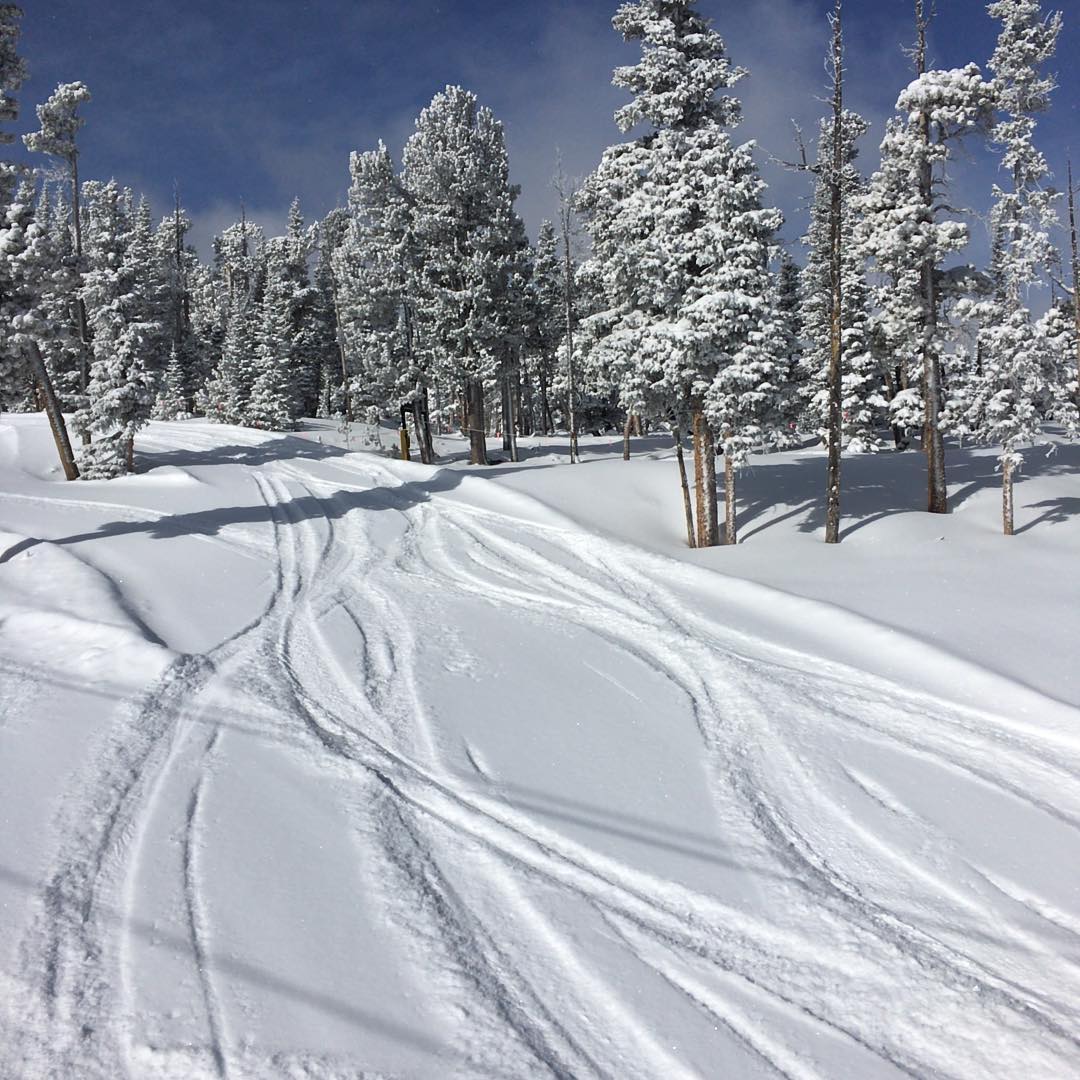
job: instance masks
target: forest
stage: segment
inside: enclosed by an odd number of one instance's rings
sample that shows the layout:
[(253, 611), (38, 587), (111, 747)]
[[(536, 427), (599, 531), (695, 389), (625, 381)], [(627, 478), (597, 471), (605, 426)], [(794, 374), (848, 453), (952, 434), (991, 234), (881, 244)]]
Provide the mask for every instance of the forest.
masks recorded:
[[(66, 477), (107, 478), (138, 469), (137, 434), (150, 420), (192, 417), (287, 432), (304, 416), (377, 422), (398, 417), (424, 463), (434, 462), (433, 433), (460, 432), (474, 465), (485, 465), (492, 435), (515, 461), (519, 434), (564, 432), (574, 461), (578, 432), (616, 428), (631, 432), (668, 430), (677, 446), (689, 546), (736, 543), (737, 476), (749, 453), (817, 442), (828, 450), (826, 541), (839, 541), (843, 456), (907, 450), (926, 456), (928, 512), (947, 513), (947, 445), (957, 441), (999, 448), (1003, 531), (1014, 532), (1013, 481), (1025, 447), (1042, 442), (1047, 425), (1076, 434), (1080, 388), (1080, 305), (1074, 188), (1056, 189), (1038, 138), (1038, 118), (1052, 105), (1054, 52), (1063, 21), (1035, 0), (998, 0), (986, 9), (1000, 29), (994, 54), (950, 70), (927, 69), (931, 9), (914, 0), (910, 84), (901, 88), (870, 174), (859, 166), (870, 125), (845, 105), (843, 11), (838, 0), (820, 46), (829, 55), (830, 102), (812, 139), (799, 138), (789, 166), (805, 174), (811, 201), (809, 229), (794, 252), (778, 242), (783, 216), (770, 206), (750, 131), (742, 132), (737, 84), (745, 74), (695, 3), (644, 0), (619, 7), (613, 28), (640, 48), (640, 61), (613, 73), (631, 99), (614, 118), (624, 136), (580, 182), (558, 175), (559, 215), (531, 240), (519, 215), (502, 124), (468, 89), (449, 85), (423, 110), (398, 158), (383, 144), (351, 154), (344, 205), (312, 223), (294, 201), (284, 236), (271, 236), (246, 214), (214, 239), (212, 261), (198, 258), (180, 194), (164, 216), (119, 180), (80, 176), (80, 147), (94, 135), (91, 89), (79, 81), (61, 84), (36, 110), (38, 129), (21, 136), (40, 166), (3, 165), (0, 174), (0, 393), (4, 410), (47, 412)], [(967, 261), (973, 217), (950, 196), (974, 140), (1001, 159), (990, 201), (991, 254), (986, 266)], [(11, 129), (27, 62), (18, 53), (20, 9), (0, 6), (0, 118)]]

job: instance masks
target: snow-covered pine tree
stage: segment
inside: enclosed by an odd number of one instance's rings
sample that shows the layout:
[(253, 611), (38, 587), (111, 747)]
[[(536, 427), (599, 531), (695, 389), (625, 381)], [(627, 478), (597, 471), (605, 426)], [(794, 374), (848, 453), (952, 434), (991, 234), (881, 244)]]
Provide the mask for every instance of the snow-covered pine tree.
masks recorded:
[(560, 262), (554, 225), (545, 219), (541, 224), (533, 254), (532, 267), (526, 299), (527, 336), (526, 345), (538, 397), (536, 402), (537, 412), (534, 427), (546, 434), (553, 434), (554, 426), (551, 397), (551, 389), (556, 369), (558, 347), (565, 330), (565, 321), (562, 310), (562, 288)]
[(787, 252), (783, 250), (773, 281), (773, 303), (776, 319), (776, 329), (771, 343), (778, 371), (776, 377), (778, 392), (776, 407), (777, 443), (782, 446), (794, 445), (803, 415), (805, 395), (805, 370), (802, 362), (804, 349), (802, 311), (803, 302), (802, 271)]
[(138, 431), (149, 421), (156, 392), (156, 375), (161, 366), (160, 352), (167, 333), (161, 319), (161, 281), (152, 271), (153, 245), (148, 206), (142, 206), (129, 218), (128, 201), (112, 182), (96, 189), (88, 217), (87, 250), (90, 268), (85, 275), (81, 294), (86, 306), (92, 334), (93, 359), (88, 386), (88, 428), (102, 438), (83, 450), (83, 475), (88, 478), (106, 478), (134, 470), (134, 440)]
[[(77, 136), (86, 121), (79, 113), (79, 108), (91, 100), (90, 91), (82, 81), (59, 85), (47, 101), (36, 108), (40, 130), (23, 136), (24, 145), (32, 152), (58, 158), (66, 169), (72, 196), (72, 211), (71, 216), (77, 272), (81, 274), (84, 269), (82, 262), (83, 253), (81, 187), (79, 177)], [(87, 314), (80, 290), (73, 301), (81, 345), (80, 364), (80, 393), (86, 395), (89, 376), (90, 352), (90, 331)], [(83, 431), (84, 442), (88, 441), (89, 433)]]
[(863, 215), (858, 229), (865, 255), (872, 260), (881, 282), (879, 294), (883, 316), (877, 325), (897, 357), (901, 388), (891, 401), (891, 421), (897, 428), (922, 431), (928, 467), (928, 511), (935, 513), (948, 512), (941, 414), (941, 365), (948, 329), (940, 323), (939, 272), (945, 259), (968, 245), (968, 227), (954, 216), (948, 201), (946, 168), (958, 138), (987, 124), (992, 93), (975, 63), (959, 69), (926, 71), (927, 20), (921, 0), (916, 0), (917, 46), (914, 54), (918, 76), (898, 97), (899, 116), (890, 120), (881, 147), (881, 164), (858, 203)]
[(224, 285), (217, 277), (212, 267), (195, 259), (191, 267), (189, 280), (191, 330), (198, 349), (194, 386), (189, 378), (187, 387), (194, 412), (207, 414), (210, 381), (220, 364), (229, 311), (228, 297)]
[(258, 308), (249, 304), (246, 297), (236, 294), (230, 299), (225, 317), (222, 342), (217, 363), (205, 389), (205, 410), (207, 418), (220, 423), (240, 424), (245, 421), (254, 376), (255, 330), (255, 318)]
[(317, 335), (321, 356), (320, 417), (340, 416), (347, 429), (353, 418), (352, 403), (348, 385), (352, 377), (340, 325), (340, 297), (334, 270), (335, 254), (343, 242), (349, 225), (349, 213), (340, 207), (328, 212), (318, 227), (318, 259), (315, 276), (315, 287), (318, 291), (317, 312)]
[(1080, 434), (1080, 412), (1077, 405), (1077, 361), (1078, 337), (1074, 304), (1071, 296), (1067, 301), (1061, 300), (1051, 304), (1047, 311), (1034, 325), (1034, 329), (1042, 364), (1044, 396), (1040, 406), (1041, 415), (1062, 424), (1071, 438)]
[(496, 331), (499, 342), (499, 390), (503, 449), (509, 452), (511, 461), (518, 461), (517, 435), (519, 426), (521, 363), (521, 352), (525, 334), (526, 313), (525, 302), (529, 271), (529, 248), (524, 224), (515, 212), (512, 216), (512, 232), (508, 246), (508, 270), (495, 307)]
[[(70, 288), (67, 272), (51, 245), (49, 234), (33, 218), (33, 185), (26, 181), (0, 214), (0, 407), (14, 396), (25, 400), (28, 387), (33, 386), (36, 398), (47, 414), (66, 479), (76, 479), (79, 475), (63, 415), (43, 355), (53, 341), (65, 333), (67, 327), (53, 319), (52, 314), (56, 309), (55, 295)], [(0, 163), (0, 178), (8, 167)]]
[(266, 284), (260, 308), (255, 354), (254, 379), (244, 415), (246, 423), (257, 428), (281, 431), (294, 430), (301, 411), (302, 397), (301, 382), (302, 372), (295, 362), (293, 352), (295, 283), (290, 264), (293, 254), (289, 238), (274, 238), (266, 243)]
[[(774, 361), (764, 338), (772, 316), (767, 259), (782, 215), (761, 205), (762, 182), (752, 157), (752, 144), (734, 146), (727, 130), (740, 120), (740, 103), (726, 92), (745, 72), (730, 65), (722, 40), (691, 2), (641, 0), (620, 6), (612, 23), (626, 40), (642, 42), (640, 63), (616, 70), (613, 82), (635, 96), (615, 117), (622, 132), (646, 123), (651, 129), (636, 140), (609, 148), (581, 193), (586, 227), (592, 239), (592, 262), (603, 290), (603, 309), (590, 318), (598, 345), (617, 380), (622, 406), (651, 418), (693, 427), (698, 498), (697, 542), (705, 546), (720, 543), (715, 482), (715, 435), (717, 431), (732, 469), (760, 434), (758, 410), (773, 392)], [(725, 539), (734, 541), (734, 498), (730, 499)]]
[[(79, 476), (60, 405), (42, 354), (42, 346), (63, 330), (49, 317), (55, 306), (51, 295), (68, 287), (63, 265), (51, 243), (48, 230), (33, 219), (33, 185), (19, 185), (21, 170), (10, 162), (0, 160), (0, 395), (5, 397), (25, 386), (28, 376), (35, 384), (51, 426), (64, 474), (70, 480)], [(21, 10), (13, 4), (0, 4), (0, 125), (18, 118), (17, 92), (26, 77), (26, 67), (17, 51)], [(0, 146), (10, 144), (14, 138), (0, 126)]]
[(261, 291), (264, 280), (265, 258), (265, 234), (261, 226), (246, 219), (246, 213), (242, 207), (241, 220), (225, 229), (213, 242), (215, 275), (222, 284), (226, 307), (229, 300), (237, 296), (251, 302), (258, 302), (261, 298)]
[(71, 332), (53, 334), (39, 344), (62, 407), (73, 412), (85, 406), (85, 399), (80, 390), (80, 378), (82, 349), (77, 329), (78, 323), (76, 300), (78, 278), (68, 207), (62, 189), (53, 194), (47, 180), (41, 186), (34, 219), (47, 232), (50, 249), (58, 267), (62, 267), (66, 288), (51, 288), (43, 294), (43, 303), (48, 304), (48, 320), (58, 328), (68, 327)]
[(415, 295), (419, 289), (419, 264), (414, 240), (411, 200), (395, 172), (389, 150), (381, 142), (376, 150), (351, 155), (350, 219), (348, 228), (334, 256), (341, 328), (348, 355), (359, 371), (350, 389), (353, 402), (371, 409), (397, 411), (403, 406), (412, 407), (421, 459), (427, 464), (435, 460), (428, 419), (428, 401), (433, 355), (420, 344)]
[[(881, 427), (887, 402), (883, 394), (884, 379), (870, 345), (868, 288), (864, 272), (864, 259), (857, 243), (847, 241), (855, 235), (858, 217), (858, 199), (866, 184), (857, 167), (858, 141), (870, 127), (861, 115), (845, 109), (842, 122), (841, 229), (845, 241), (841, 247), (843, 353), (842, 358), (842, 444), (851, 453), (874, 452), (882, 448)], [(828, 412), (831, 323), (831, 291), (830, 174), (834, 148), (832, 119), (821, 122), (815, 171), (816, 180), (808, 231), (804, 241), (808, 249), (806, 265), (801, 275), (801, 320), (805, 345), (798, 383), (805, 397), (804, 430), (817, 432), (825, 442)]]
[[(3, 125), (16, 121), (20, 112), (16, 92), (20, 89), (28, 74), (26, 63), (17, 51), (22, 11), (16, 4), (4, 3), (0, 5), (0, 146), (6, 146), (15, 141), (15, 135), (3, 129)], [(8, 161), (0, 164), (0, 208), (9, 206), (16, 193), (18, 169)]]
[(166, 380), (170, 391), (162, 387), (163, 398), (156, 407), (155, 414), (159, 419), (173, 419), (193, 412), (196, 397), (202, 390), (209, 375), (205, 346), (193, 326), (193, 284), (198, 278), (199, 266), (197, 254), (185, 241), (192, 223), (183, 210), (177, 193), (173, 211), (158, 224), (154, 239), (157, 262), (163, 275), (164, 293), (164, 321), (169, 333), (168, 365), (170, 370)]
[(169, 360), (161, 377), (158, 381), (158, 390), (153, 410), (153, 418), (161, 420), (179, 420), (190, 414), (186, 390), (186, 371), (177, 344), (171, 344)]
[(1050, 169), (1034, 142), (1036, 116), (1047, 108), (1055, 82), (1041, 70), (1054, 54), (1062, 23), (1060, 12), (1045, 19), (1039, 0), (996, 0), (987, 11), (1002, 24), (995, 50), (989, 62), (997, 119), (990, 133), (991, 142), (999, 148), (1008, 182), (995, 186), (990, 222), (994, 243), (994, 296), (982, 305), (982, 325), (979, 336), (981, 371), (971, 403), (972, 425), (982, 440), (1001, 446), (1003, 533), (1014, 534), (1013, 476), (1023, 463), (1020, 445), (1040, 440), (1042, 419), (1039, 406), (1051, 391), (1044, 381), (1043, 344), (1032, 323), (1026, 295), (1054, 256), (1049, 230), (1056, 225), (1055, 194), (1044, 185)]
[(485, 390), (496, 376), (505, 340), (498, 307), (504, 298), (518, 239), (514, 202), (518, 190), (511, 183), (503, 128), (490, 109), (480, 106), (475, 95), (458, 86), (448, 86), (423, 110), (404, 149), (402, 179), (412, 205), (412, 233), (417, 251), (416, 297), (417, 330), (434, 361), (433, 373), (448, 390), (461, 393), (466, 403), (465, 425), (470, 437), (470, 463), (486, 464)]
[(288, 216), (286, 236), (284, 278), (290, 290), (289, 317), (291, 330), (290, 349), (292, 365), (296, 373), (299, 415), (315, 415), (318, 409), (322, 359), (318, 338), (318, 293), (311, 281), (309, 263), (317, 242), (317, 229), (306, 225), (298, 198), (291, 203)]

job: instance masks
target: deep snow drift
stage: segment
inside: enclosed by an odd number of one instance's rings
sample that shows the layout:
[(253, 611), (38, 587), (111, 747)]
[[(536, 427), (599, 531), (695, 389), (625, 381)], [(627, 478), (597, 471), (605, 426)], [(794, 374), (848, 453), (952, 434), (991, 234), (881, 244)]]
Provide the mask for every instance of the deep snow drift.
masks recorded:
[(701, 553), (682, 548), (676, 470), (662, 440), (642, 440), (629, 464), (613, 440), (588, 440), (584, 465), (565, 465), (565, 447), (522, 441), (527, 461), (483, 470), (426, 467), (338, 449), (334, 425), (314, 425), (298, 439), (199, 423), (153, 424), (140, 442), (142, 474), (110, 483), (58, 483), (41, 417), (3, 417), (0, 433), (0, 1076), (287, 1077), (1080, 1076), (1080, 680), (1075, 659), (1080, 523), (1075, 449), (1033, 455), (1017, 492), (1023, 535), (1000, 538), (992, 457), (952, 453), (954, 513), (945, 519), (901, 511), (922, 501), (918, 454), (846, 461), (848, 531), (839, 549), (820, 544), (821, 456), (814, 451), (758, 459), (741, 480), (743, 545)]

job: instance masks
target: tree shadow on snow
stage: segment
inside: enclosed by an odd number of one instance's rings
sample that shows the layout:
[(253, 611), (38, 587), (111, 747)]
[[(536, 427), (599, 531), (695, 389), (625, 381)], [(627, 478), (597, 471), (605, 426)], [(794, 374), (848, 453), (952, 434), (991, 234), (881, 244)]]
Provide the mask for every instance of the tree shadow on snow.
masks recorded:
[[(743, 540), (785, 521), (801, 517), (797, 529), (810, 534), (825, 527), (826, 459), (817, 454), (783, 462), (756, 464), (740, 473), (738, 484), (739, 510), (736, 522)], [(841, 489), (842, 539), (873, 523), (898, 514), (924, 511), (927, 499), (926, 457), (916, 449), (900, 453), (889, 451), (874, 455), (852, 455), (843, 459)], [(1001, 478), (994, 455), (949, 445), (945, 452), (950, 511), (954, 511), (982, 490), (1000, 487)], [(1027, 478), (1080, 473), (1080, 445), (1059, 445), (1053, 456), (1038, 448), (1026, 449), (1024, 469), (1015, 477), (1018, 488)], [(1032, 506), (1050, 508), (1041, 517), (1017, 530), (1022, 532), (1046, 522), (1063, 521), (1080, 513), (1080, 499), (1064, 498)], [(790, 508), (775, 516), (768, 516), (775, 507)]]
[(1015, 530), (1017, 534), (1023, 533), (1046, 523), (1063, 523), (1073, 517), (1080, 516), (1080, 497), (1071, 497), (1067, 496), (1024, 505), (1026, 509), (1040, 509), (1044, 511), (1041, 515)]
[(60, 545), (69, 545), (142, 533), (153, 539), (167, 539), (191, 535), (216, 536), (225, 526), (273, 523), (284, 525), (319, 519), (337, 520), (356, 510), (376, 512), (393, 511), (404, 512), (417, 505), (429, 501), (432, 495), (454, 489), (460, 484), (465, 473), (447, 469), (426, 480), (364, 490), (339, 490), (324, 496), (305, 495), (295, 496), (277, 503), (264, 501), (249, 506), (227, 507), (175, 514), (149, 520), (117, 521), (103, 524), (93, 531), (54, 539), (28, 538), (0, 553), (0, 564), (6, 563), (19, 554), (44, 542)]
[(354, 451), (295, 435), (285, 435), (253, 444), (237, 444), (217, 445), (210, 448), (182, 448), (160, 451), (138, 449), (138, 461), (141, 472), (164, 466), (184, 468), (224, 465), (262, 466), (276, 461), (296, 459), (315, 460), (343, 457)]

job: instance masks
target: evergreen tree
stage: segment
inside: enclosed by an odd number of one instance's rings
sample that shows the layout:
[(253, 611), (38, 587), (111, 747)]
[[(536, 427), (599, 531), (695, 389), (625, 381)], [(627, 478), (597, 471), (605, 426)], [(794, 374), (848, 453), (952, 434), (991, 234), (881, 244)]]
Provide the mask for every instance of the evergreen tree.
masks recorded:
[[(64, 268), (51, 244), (49, 232), (32, 218), (33, 186), (26, 183), (19, 186), (21, 170), (10, 162), (0, 161), (0, 396), (24, 396), (27, 382), (33, 382), (47, 414), (65, 476), (70, 480), (79, 476), (60, 405), (41, 348), (61, 331), (50, 317), (55, 305), (51, 295), (68, 287)], [(18, 118), (16, 94), (26, 76), (26, 67), (16, 51), (22, 10), (11, 4), (0, 4), (0, 124)], [(10, 144), (14, 139), (0, 127), (0, 145)]]
[(976, 65), (944, 71), (925, 71), (927, 21), (921, 0), (915, 0), (919, 41), (916, 51), (917, 78), (901, 93), (896, 104), (900, 116), (890, 120), (881, 147), (881, 165), (858, 204), (863, 216), (859, 228), (864, 254), (872, 260), (880, 279), (883, 316), (877, 326), (898, 357), (901, 388), (891, 402), (892, 423), (901, 430), (922, 430), (928, 467), (928, 510), (937, 513), (947, 512), (942, 422), (941, 365), (947, 334), (940, 322), (939, 272), (945, 258), (965, 248), (969, 238), (966, 224), (946, 215), (952, 212), (944, 195), (947, 180), (945, 170), (957, 138), (987, 123), (991, 93)]
[(255, 351), (254, 378), (244, 414), (245, 422), (254, 427), (282, 431), (295, 429), (301, 410), (301, 371), (295, 363), (293, 351), (294, 335), (293, 313), (294, 283), (290, 266), (291, 250), (287, 239), (277, 238), (266, 245), (266, 286), (261, 304)]
[(998, 0), (987, 9), (1002, 25), (994, 54), (989, 63), (998, 118), (989, 135), (1001, 151), (1002, 164), (1012, 183), (1004, 187), (995, 185), (990, 221), (995, 243), (991, 273), (995, 288), (994, 296), (983, 305), (979, 342), (983, 367), (971, 401), (972, 425), (983, 440), (1002, 446), (1000, 461), (1003, 485), (1003, 530), (1009, 536), (1014, 530), (1013, 477), (1023, 463), (1020, 445), (1037, 441), (1041, 435), (1040, 402), (1048, 396), (1040, 337), (1034, 330), (1026, 301), (1027, 291), (1054, 256), (1049, 231), (1057, 222), (1054, 206), (1056, 195), (1044, 186), (1049, 170), (1044, 157), (1034, 144), (1035, 116), (1047, 108), (1054, 81), (1040, 71), (1053, 55), (1062, 24), (1060, 13), (1044, 20), (1039, 0)]
[(169, 338), (168, 363), (175, 366), (169, 379), (172, 392), (180, 396), (180, 405), (171, 399), (162, 406), (172, 417), (178, 414), (190, 414), (194, 409), (195, 399), (204, 386), (209, 374), (206, 342), (200, 336), (193, 322), (194, 290), (200, 271), (197, 254), (185, 241), (192, 223), (183, 210), (177, 195), (173, 213), (161, 220), (155, 233), (154, 242), (158, 267), (163, 277), (163, 319)]
[(318, 399), (321, 382), (322, 355), (319, 347), (318, 310), (319, 294), (311, 282), (309, 263), (316, 244), (317, 230), (306, 226), (298, 199), (294, 199), (290, 207), (285, 242), (283, 283), (289, 290), (288, 307), (291, 364), (296, 374), (299, 415), (315, 415), (318, 409)]
[(504, 325), (499, 316), (520, 234), (513, 206), (518, 191), (511, 183), (503, 127), (488, 108), (480, 106), (475, 95), (457, 86), (448, 86), (421, 114), (404, 150), (402, 180), (412, 206), (412, 234), (417, 250), (416, 297), (417, 331), (433, 362), (433, 373), (446, 387), (460, 390), (465, 400), (472, 464), (486, 464), (485, 388), (496, 377), (505, 345)]
[(254, 375), (255, 330), (252, 315), (255, 310), (242, 296), (234, 295), (226, 316), (220, 355), (214, 371), (206, 386), (205, 395), (205, 411), (208, 418), (220, 423), (239, 424), (245, 421)]
[[(834, 152), (834, 125), (831, 119), (822, 120), (815, 171), (817, 176), (807, 236), (808, 258), (801, 276), (801, 324), (806, 343), (800, 380), (805, 398), (804, 428), (815, 430), (826, 440), (831, 342), (831, 288), (830, 175)], [(842, 444), (853, 453), (872, 452), (881, 449), (880, 427), (887, 402), (882, 393), (883, 379), (870, 343), (868, 288), (863, 271), (864, 260), (857, 243), (841, 244), (842, 350), (841, 382)], [(855, 164), (858, 152), (857, 143), (870, 127), (862, 117), (849, 110), (842, 113), (841, 231), (844, 238), (855, 236), (858, 216), (857, 199), (866, 185)]]
[[(76, 269), (81, 274), (84, 269), (82, 262), (83, 250), (81, 188), (79, 177), (77, 135), (86, 122), (79, 112), (80, 107), (91, 100), (90, 91), (81, 81), (59, 85), (47, 101), (36, 108), (40, 129), (23, 137), (24, 144), (31, 152), (40, 153), (59, 159), (67, 169), (72, 199), (72, 223)], [(79, 391), (82, 395), (86, 395), (89, 376), (90, 348), (90, 330), (80, 287), (73, 298), (73, 308), (77, 321), (80, 345)], [(84, 442), (88, 440), (88, 433), (83, 431)]]
[(136, 434), (150, 419), (166, 331), (161, 319), (162, 302), (160, 277), (153, 273), (153, 248), (149, 209), (144, 203), (132, 215), (131, 203), (112, 182), (97, 191), (89, 216), (88, 251), (91, 261), (82, 289), (92, 332), (93, 356), (88, 387), (88, 427), (103, 438), (83, 450), (84, 476), (104, 479), (134, 469), (134, 442)]
[(525, 299), (526, 309), (526, 346), (538, 395), (538, 421), (533, 425), (545, 434), (553, 434), (554, 428), (551, 394), (557, 368), (557, 351), (565, 330), (565, 321), (562, 310), (562, 293), (561, 268), (554, 226), (546, 220), (541, 223), (533, 255), (531, 272)]
[(186, 371), (178, 346), (174, 343), (170, 349), (169, 361), (159, 382), (159, 387), (154, 406), (153, 415), (156, 420), (179, 420), (190, 414), (186, 390)]
[[(780, 213), (761, 207), (762, 183), (752, 157), (752, 144), (734, 146), (727, 130), (741, 118), (739, 101), (725, 93), (745, 72), (730, 65), (722, 40), (691, 2), (644, 0), (621, 5), (612, 23), (625, 39), (643, 43), (638, 65), (616, 69), (613, 82), (635, 96), (615, 117), (623, 132), (645, 123), (651, 130), (634, 141), (609, 148), (581, 194), (597, 275), (603, 287), (603, 309), (588, 321), (603, 329), (593, 335), (616, 380), (624, 409), (693, 428), (698, 499), (697, 544), (719, 543), (714, 462), (715, 432), (720, 434), (733, 489), (734, 467), (760, 435), (761, 408), (774, 391), (774, 361), (765, 339), (772, 322), (768, 260)], [(734, 498), (729, 500), (725, 539), (734, 543)]]
[(314, 282), (317, 293), (314, 321), (314, 339), (321, 358), (320, 369), (320, 403), (318, 416), (340, 416), (347, 426), (352, 420), (352, 404), (348, 389), (351, 374), (340, 325), (340, 302), (338, 286), (334, 271), (334, 257), (343, 242), (348, 225), (348, 213), (340, 207), (330, 212), (320, 224), (318, 231), (318, 259)]
[(341, 332), (357, 372), (349, 391), (353, 404), (383, 411), (409, 406), (417, 410), (419, 445), (424, 462), (434, 459), (425, 418), (433, 356), (419, 344), (415, 297), (419, 268), (413, 231), (411, 200), (395, 173), (390, 153), (382, 142), (375, 151), (351, 155), (350, 222), (333, 259), (340, 303)]
[(787, 252), (782, 252), (773, 285), (774, 295), (773, 303), (777, 321), (773, 344), (773, 351), (777, 368), (778, 399), (776, 405), (778, 414), (776, 422), (778, 445), (795, 445), (804, 410), (806, 371), (803, 361), (803, 326), (802, 311), (803, 301), (802, 272)]

